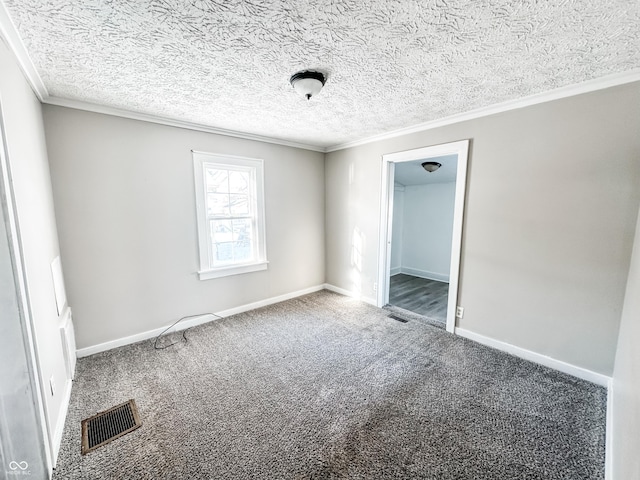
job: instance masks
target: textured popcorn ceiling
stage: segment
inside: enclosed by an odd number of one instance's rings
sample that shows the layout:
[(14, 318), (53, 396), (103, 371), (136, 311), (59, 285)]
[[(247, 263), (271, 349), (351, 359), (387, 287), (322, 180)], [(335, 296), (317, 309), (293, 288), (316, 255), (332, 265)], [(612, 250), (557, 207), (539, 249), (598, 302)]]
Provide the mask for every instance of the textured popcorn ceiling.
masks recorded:
[[(238, 131), (320, 146), (331, 146), (616, 73), (640, 68), (640, 0), (325, 0), (3, 0), (8, 11), (50, 95)], [(328, 73), (328, 82), (318, 96), (306, 103), (287, 83), (291, 74), (302, 69), (318, 69)]]

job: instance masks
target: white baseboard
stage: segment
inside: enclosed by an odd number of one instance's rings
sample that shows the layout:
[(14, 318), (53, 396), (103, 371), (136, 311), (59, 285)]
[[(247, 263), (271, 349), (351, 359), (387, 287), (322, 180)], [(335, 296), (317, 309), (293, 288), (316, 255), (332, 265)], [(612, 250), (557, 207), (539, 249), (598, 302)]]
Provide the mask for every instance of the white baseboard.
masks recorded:
[(390, 269), (390, 276), (392, 276), (397, 275), (402, 273), (402, 267), (394, 267)]
[(289, 293), (244, 305), (219, 312), (219, 315), (223, 317), (229, 316), (241, 313), (288, 300), (304, 295), (316, 292), (324, 289), (324, 284)]
[(58, 418), (58, 424), (54, 426), (53, 443), (53, 452), (52, 465), (55, 469), (57, 462), (57, 460), (60, 448), (66, 419), (70, 403), (72, 388), (72, 380), (68, 378), (65, 385)]
[(455, 328), (455, 334), (497, 349), (513, 355), (585, 380), (601, 386), (608, 387), (611, 377), (546, 356), (520, 347), (488, 337), (460, 328)]
[(339, 287), (329, 284), (324, 284), (325, 289), (339, 294), (357, 299), (374, 306), (378, 306), (376, 300), (370, 297), (367, 297), (362, 295)]
[[(78, 358), (84, 357), (105, 351), (122, 346), (153, 338), (161, 334), (169, 325), (125, 337), (79, 349), (76, 352)], [(216, 313), (219, 317), (225, 317), (288, 300), (297, 297), (322, 290), (326, 287), (323, 285), (318, 285), (313, 287), (274, 297), (232, 308)], [(179, 323), (174, 327), (174, 331), (178, 331), (212, 321), (218, 318), (207, 314), (187, 319)]]
[(608, 383), (607, 394), (606, 430), (605, 437), (605, 480), (614, 480), (613, 463), (613, 420), (614, 398), (614, 383), (613, 378), (610, 378)]
[(421, 270), (402, 266), (404, 267), (400, 267), (400, 273), (422, 278), (448, 283), (450, 279), (449, 275), (440, 273)]
[[(135, 343), (155, 337), (161, 334), (169, 325), (159, 328), (124, 337), (76, 350), (77, 357), (80, 358), (106, 351), (119, 347)], [(216, 318), (209, 315), (203, 315), (203, 316), (191, 318), (179, 323), (174, 327), (174, 331), (183, 330), (187, 328), (214, 320)]]

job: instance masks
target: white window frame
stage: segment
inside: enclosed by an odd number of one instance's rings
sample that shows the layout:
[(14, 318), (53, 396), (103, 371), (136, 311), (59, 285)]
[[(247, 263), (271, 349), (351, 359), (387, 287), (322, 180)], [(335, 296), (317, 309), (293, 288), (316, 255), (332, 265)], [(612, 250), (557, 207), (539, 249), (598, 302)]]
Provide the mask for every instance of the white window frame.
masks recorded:
[[(200, 268), (198, 272), (200, 280), (204, 280), (221, 277), (258, 271), (267, 269), (265, 220), (264, 195), (264, 161), (260, 159), (195, 151), (192, 151), (194, 166), (194, 171), (199, 252), (199, 262)], [(206, 206), (206, 189), (204, 172), (206, 165), (214, 165), (233, 170), (239, 168), (243, 169), (250, 168), (253, 173), (253, 183), (254, 189), (252, 193), (253, 202), (251, 208), (254, 219), (253, 226), (255, 230), (254, 251), (255, 258), (249, 262), (237, 263), (213, 268), (212, 254), (212, 245)]]

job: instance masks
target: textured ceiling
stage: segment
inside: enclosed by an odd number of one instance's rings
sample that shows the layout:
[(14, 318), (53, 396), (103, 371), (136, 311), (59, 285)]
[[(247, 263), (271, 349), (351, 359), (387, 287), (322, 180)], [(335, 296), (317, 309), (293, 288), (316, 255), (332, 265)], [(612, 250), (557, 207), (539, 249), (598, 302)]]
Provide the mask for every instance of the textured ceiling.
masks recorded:
[[(221, 128), (325, 147), (357, 140), (456, 114), (609, 75), (640, 68), (640, 0), (324, 0), (3, 0), (11, 18), (51, 96), (82, 101)], [(309, 102), (296, 94), (287, 81), (292, 73), (302, 69), (318, 69), (329, 74), (325, 88)]]

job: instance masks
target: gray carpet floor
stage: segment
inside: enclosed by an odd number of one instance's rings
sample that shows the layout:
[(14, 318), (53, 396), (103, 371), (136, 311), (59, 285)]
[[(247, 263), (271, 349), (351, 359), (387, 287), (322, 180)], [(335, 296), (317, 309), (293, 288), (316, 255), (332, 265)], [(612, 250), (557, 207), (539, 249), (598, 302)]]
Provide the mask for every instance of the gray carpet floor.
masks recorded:
[[(420, 321), (403, 323), (387, 318), (389, 312), (327, 291), (323, 291), (196, 327), (187, 332), (188, 342), (163, 350), (154, 350), (151, 340), (80, 359), (54, 479), (407, 479), (604, 479), (605, 389), (460, 338)], [(82, 457), (80, 453), (80, 420), (134, 397), (143, 421), (142, 427)]]

